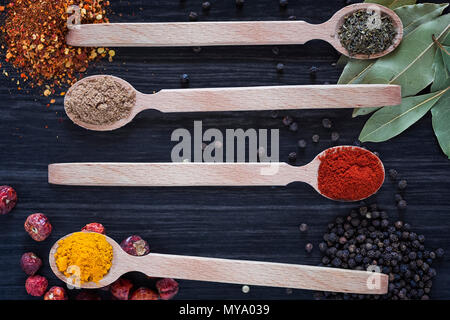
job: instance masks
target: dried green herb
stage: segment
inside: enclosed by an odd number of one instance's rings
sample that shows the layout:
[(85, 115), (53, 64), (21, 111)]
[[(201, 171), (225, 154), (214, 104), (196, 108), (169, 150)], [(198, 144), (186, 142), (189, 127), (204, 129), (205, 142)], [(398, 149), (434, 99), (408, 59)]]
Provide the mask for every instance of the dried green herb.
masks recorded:
[(338, 29), (338, 33), (342, 46), (346, 48), (350, 55), (361, 54), (369, 56), (386, 50), (393, 44), (393, 41), (397, 34), (397, 32), (389, 16), (379, 13), (374, 10), (358, 10), (345, 17), (342, 26)]

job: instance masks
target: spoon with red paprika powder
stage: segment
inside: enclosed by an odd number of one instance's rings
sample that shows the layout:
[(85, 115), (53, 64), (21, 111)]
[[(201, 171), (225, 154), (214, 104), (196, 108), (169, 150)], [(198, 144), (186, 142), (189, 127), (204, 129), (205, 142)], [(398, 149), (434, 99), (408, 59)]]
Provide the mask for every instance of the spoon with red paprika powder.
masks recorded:
[[(386, 274), (355, 270), (292, 264), (255, 261), (212, 258), (151, 253), (144, 256), (135, 256), (127, 254), (118, 243), (108, 236), (102, 235), (111, 246), (113, 255), (110, 268), (107, 274), (97, 282), (86, 282), (78, 281), (76, 271), (82, 266), (68, 266), (67, 270), (74, 270), (70, 278), (66, 277), (58, 268), (55, 257), (60, 241), (72, 235), (67, 235), (55, 243), (49, 254), (49, 263), (53, 271), (58, 278), (70, 285), (88, 289), (95, 289), (105, 287), (111, 284), (124, 274), (130, 272), (137, 271), (153, 277), (162, 278), (169, 278), (212, 282), (242, 284), (261, 286), (316, 290), (323, 291), (342, 292), (364, 294), (387, 294), (389, 278)], [(83, 259), (79, 259), (79, 263), (83, 263)]]
[(300, 167), (292, 166), (286, 163), (117, 163), (77, 163), (55, 164), (49, 165), (49, 183), (63, 185), (98, 186), (284, 186), (294, 182), (301, 181), (309, 184), (322, 195), (332, 200), (345, 201), (359, 201), (367, 198), (377, 192), (384, 182), (385, 174), (384, 166), (379, 158), (369, 151), (359, 147), (349, 146), (339, 146), (325, 150), (307, 165)]

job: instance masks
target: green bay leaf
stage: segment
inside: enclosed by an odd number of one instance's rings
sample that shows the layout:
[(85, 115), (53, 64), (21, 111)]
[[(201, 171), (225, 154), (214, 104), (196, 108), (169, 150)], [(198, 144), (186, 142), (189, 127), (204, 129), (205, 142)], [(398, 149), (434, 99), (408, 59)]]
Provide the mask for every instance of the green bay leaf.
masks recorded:
[(440, 146), (442, 150), (448, 157), (450, 160), (450, 90), (439, 100), (431, 110), (432, 114), (432, 123), (435, 134), (438, 140)]
[[(431, 87), (431, 92), (442, 90), (450, 86), (450, 57), (445, 51), (440, 48), (439, 47), (436, 51), (433, 68), (435, 74), (433, 83)], [(444, 49), (449, 53), (450, 47), (449, 46), (444, 46)]]
[(436, 46), (432, 38), (433, 34), (439, 42), (446, 37), (449, 32), (450, 26), (450, 14), (447, 14), (421, 25), (413, 31), (404, 39), (396, 50), (390, 54), (377, 60), (364, 77), (361, 82), (366, 84), (371, 83), (397, 84), (402, 86), (402, 97), (412, 96), (416, 94), (432, 83), (434, 78), (433, 65)]
[(363, 2), (370, 3), (374, 3), (382, 5), (387, 7), (391, 9), (394, 9), (402, 6), (415, 4), (418, 1), (414, 0), (368, 0), (370, 1), (365, 1)]
[(371, 116), (365, 125), (360, 135), (359, 140), (363, 142), (379, 142), (386, 141), (400, 134), (425, 115), (442, 96), (448, 89), (437, 92), (423, 95), (405, 98), (400, 105), (396, 106), (383, 107)]
[[(407, 38), (410, 33), (421, 24), (425, 23), (441, 15), (443, 11), (448, 5), (448, 3), (441, 4), (425, 3), (424, 4), (410, 5), (400, 7), (394, 10), (398, 14), (404, 25), (404, 30), (403, 39)], [(357, 84), (361, 82), (365, 75), (377, 60), (364, 60), (352, 59), (346, 58), (348, 59), (342, 59), (342, 62), (348, 61), (338, 81), (338, 84)], [(353, 117), (361, 116), (369, 114), (380, 108), (358, 108), (353, 111)]]

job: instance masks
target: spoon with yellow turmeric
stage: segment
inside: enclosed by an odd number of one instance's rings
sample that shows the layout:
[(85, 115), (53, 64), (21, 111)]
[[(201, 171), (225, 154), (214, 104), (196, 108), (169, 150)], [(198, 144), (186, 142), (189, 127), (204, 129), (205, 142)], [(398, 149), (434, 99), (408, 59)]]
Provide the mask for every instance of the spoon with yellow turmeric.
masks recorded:
[(51, 249), (49, 259), (51, 268), (57, 277), (71, 286), (79, 288), (94, 289), (110, 285), (125, 273), (137, 271), (153, 277), (183, 279), (201, 281), (303, 289), (325, 291), (365, 294), (386, 294), (388, 287), (388, 276), (380, 273), (342, 269), (278, 263), (173, 255), (151, 253), (145, 256), (132, 256), (123, 251), (118, 243), (109, 237), (98, 233), (78, 232), (66, 236), (59, 240)]

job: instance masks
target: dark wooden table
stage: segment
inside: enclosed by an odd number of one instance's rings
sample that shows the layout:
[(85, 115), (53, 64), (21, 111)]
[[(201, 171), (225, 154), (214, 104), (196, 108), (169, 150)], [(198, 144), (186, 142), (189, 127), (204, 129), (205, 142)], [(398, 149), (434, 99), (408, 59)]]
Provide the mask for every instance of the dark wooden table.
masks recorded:
[[(63, 99), (58, 97), (55, 104), (47, 108), (48, 99), (19, 91), (11, 80), (2, 76), (0, 90), (1, 119), (0, 134), (0, 184), (12, 185), (17, 189), (20, 201), (12, 214), (0, 217), (0, 299), (31, 299), (24, 290), (25, 275), (19, 267), (20, 255), (32, 250), (46, 260), (50, 246), (62, 236), (79, 229), (87, 223), (96, 221), (104, 224), (109, 235), (119, 241), (131, 234), (138, 234), (148, 240), (153, 252), (239, 259), (246, 259), (315, 265), (319, 263), (320, 256), (317, 246), (328, 222), (350, 210), (355, 205), (328, 201), (306, 185), (298, 183), (286, 187), (184, 188), (85, 188), (52, 186), (47, 183), (47, 164), (57, 162), (161, 162), (170, 161), (171, 148), (176, 144), (170, 141), (171, 133), (178, 128), (192, 129), (194, 120), (203, 120), (203, 127), (220, 129), (255, 128), (280, 129), (280, 158), (285, 162), (289, 153), (297, 150), (297, 141), (304, 138), (309, 142), (306, 151), (299, 153), (298, 165), (308, 162), (319, 152), (331, 146), (330, 131), (322, 128), (321, 119), (330, 117), (341, 136), (340, 144), (354, 144), (364, 123), (364, 118), (351, 119), (351, 110), (280, 112), (278, 118), (273, 119), (270, 112), (244, 112), (165, 114), (149, 111), (139, 115), (131, 125), (111, 133), (88, 132), (72, 124), (63, 111)], [(90, 74), (107, 73), (125, 78), (139, 90), (150, 93), (163, 88), (180, 88), (180, 74), (189, 73), (191, 88), (213, 87), (336, 83), (342, 69), (335, 66), (338, 56), (331, 46), (318, 40), (305, 45), (279, 46), (279, 54), (274, 54), (272, 46), (203, 48), (200, 53), (193, 52), (192, 48), (148, 48), (118, 49), (114, 63), (102, 62), (89, 69)], [(400, 218), (410, 222), (417, 232), (425, 234), (427, 246), (433, 248), (442, 247), (450, 252), (450, 162), (441, 152), (432, 131), (430, 117), (426, 117), (406, 132), (390, 142), (367, 146), (379, 152), (387, 168), (396, 168), (408, 181), (407, 199), (408, 209)], [(212, 1), (212, 8), (208, 16), (201, 12), (201, 1), (116, 1), (111, 1), (113, 12), (110, 16), (111, 22), (174, 21), (187, 21), (190, 10), (198, 12), (200, 21), (225, 20), (285, 20), (292, 15), (313, 23), (323, 22), (344, 5), (345, 1), (314, 0), (290, 1), (287, 11), (280, 10), (277, 0), (246, 1), (243, 10), (236, 10), (234, 0)], [(312, 299), (312, 292), (296, 290), (289, 294), (285, 289), (252, 286), (249, 294), (242, 293), (241, 286), (187, 281), (180, 281), (179, 299)], [(43, 211), (55, 226), (51, 237), (42, 243), (34, 242), (22, 228), (27, 215)], [(431, 298), (450, 299), (450, 260), (449, 255), (436, 266), (438, 272)], [(400, 217), (393, 198), (396, 189), (388, 180), (377, 196), (378, 203), (388, 211), (393, 221)], [(294, 117), (299, 126), (298, 132), (292, 132), (282, 125), (281, 118), (286, 115)], [(49, 277), (50, 285), (62, 285), (53, 275), (46, 262), (41, 274)], [(308, 241), (316, 245), (312, 254), (305, 253), (304, 246)], [(310, 79), (309, 70), (313, 66), (320, 68), (315, 79)], [(285, 63), (285, 73), (278, 74), (275, 67), (278, 62)], [(302, 235), (297, 226), (307, 222), (310, 230)], [(311, 137), (314, 133), (322, 136), (319, 144), (312, 144)], [(141, 285), (148, 285), (141, 275), (133, 275)]]

